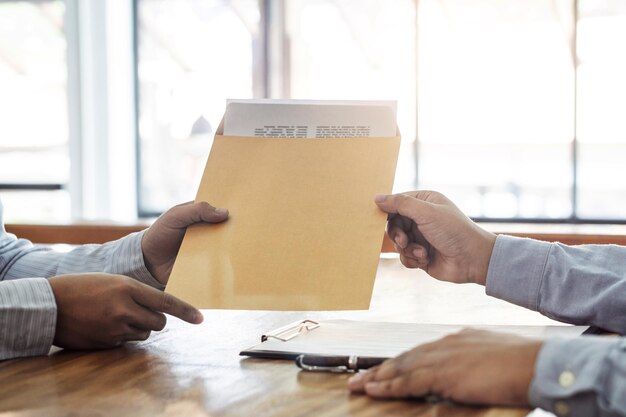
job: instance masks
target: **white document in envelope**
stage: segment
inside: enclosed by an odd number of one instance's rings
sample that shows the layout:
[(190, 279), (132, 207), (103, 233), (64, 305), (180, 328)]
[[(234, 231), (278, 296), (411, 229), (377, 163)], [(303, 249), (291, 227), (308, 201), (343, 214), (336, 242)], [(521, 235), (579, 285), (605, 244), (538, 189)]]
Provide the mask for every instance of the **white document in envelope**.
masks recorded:
[(229, 100), (224, 118), (224, 136), (237, 136), (277, 138), (338, 138), (393, 137), (397, 134), (395, 101), (363, 101), (275, 100)]

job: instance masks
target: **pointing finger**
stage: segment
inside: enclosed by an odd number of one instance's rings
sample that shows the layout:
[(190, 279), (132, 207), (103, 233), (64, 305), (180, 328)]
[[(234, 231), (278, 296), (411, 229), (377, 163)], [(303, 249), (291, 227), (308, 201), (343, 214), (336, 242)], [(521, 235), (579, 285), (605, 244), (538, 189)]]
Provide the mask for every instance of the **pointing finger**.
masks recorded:
[(134, 313), (129, 319), (129, 324), (139, 329), (154, 331), (161, 331), (165, 327), (167, 320), (164, 314), (151, 309), (143, 307), (145, 306), (136, 305)]
[(191, 305), (167, 293), (162, 292), (146, 285), (142, 285), (136, 287), (132, 294), (133, 299), (139, 304), (155, 311), (166, 313), (179, 318), (190, 323), (197, 324), (201, 323), (203, 319), (201, 312)]

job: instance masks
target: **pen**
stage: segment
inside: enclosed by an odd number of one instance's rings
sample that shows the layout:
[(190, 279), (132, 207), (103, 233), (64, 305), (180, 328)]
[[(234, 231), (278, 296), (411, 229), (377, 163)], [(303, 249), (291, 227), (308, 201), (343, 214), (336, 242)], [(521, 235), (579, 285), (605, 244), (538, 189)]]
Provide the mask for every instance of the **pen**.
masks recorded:
[(319, 355), (303, 354), (296, 357), (295, 361), (297, 366), (306, 371), (320, 371), (341, 373), (348, 372), (356, 372), (361, 369), (368, 369), (381, 363), (388, 358), (378, 357), (367, 357), (354, 355), (344, 356), (333, 356)]

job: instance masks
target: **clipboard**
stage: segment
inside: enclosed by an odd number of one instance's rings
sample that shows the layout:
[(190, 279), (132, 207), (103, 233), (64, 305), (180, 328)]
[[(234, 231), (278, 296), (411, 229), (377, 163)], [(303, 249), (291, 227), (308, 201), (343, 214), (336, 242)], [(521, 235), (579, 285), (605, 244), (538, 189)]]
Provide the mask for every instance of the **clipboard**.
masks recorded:
[(586, 331), (587, 326), (558, 325), (539, 326), (519, 325), (460, 325), (361, 321), (345, 320), (331, 320), (317, 321), (304, 319), (261, 334), (261, 343), (242, 350), (239, 355), (255, 358), (295, 360), (299, 355), (346, 356), (354, 356), (392, 358), (419, 345), (431, 342), (469, 327), (477, 329), (508, 333), (526, 337), (543, 339), (556, 336), (563, 337), (578, 337)]

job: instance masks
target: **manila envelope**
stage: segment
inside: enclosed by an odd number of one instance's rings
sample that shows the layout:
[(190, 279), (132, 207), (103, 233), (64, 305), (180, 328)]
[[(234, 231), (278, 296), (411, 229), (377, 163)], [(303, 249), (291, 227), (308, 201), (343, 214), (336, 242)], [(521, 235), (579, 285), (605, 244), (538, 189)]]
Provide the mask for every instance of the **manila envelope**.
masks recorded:
[(213, 225), (199, 224), (188, 228), (173, 268), (166, 291), (200, 308), (274, 310), (344, 310), (369, 308), (387, 216), (374, 204), (375, 193), (391, 193), (400, 143), (400, 136), (384, 138), (314, 139), (229, 137), (218, 134), (215, 138), (195, 201), (206, 201), (215, 206), (229, 209), (230, 217), (225, 223)]

